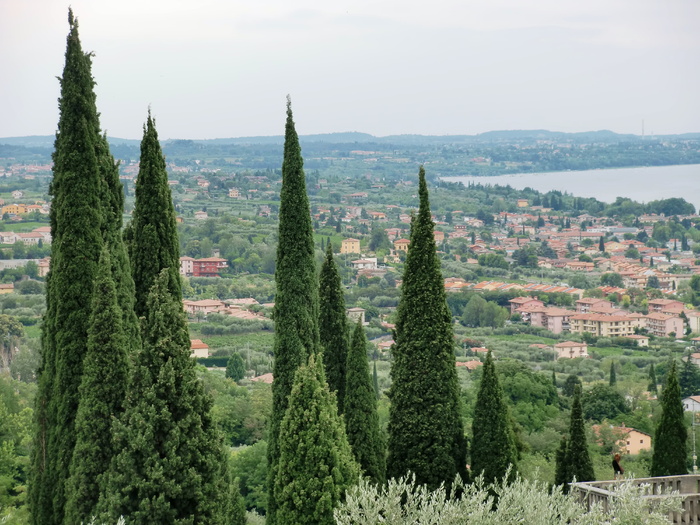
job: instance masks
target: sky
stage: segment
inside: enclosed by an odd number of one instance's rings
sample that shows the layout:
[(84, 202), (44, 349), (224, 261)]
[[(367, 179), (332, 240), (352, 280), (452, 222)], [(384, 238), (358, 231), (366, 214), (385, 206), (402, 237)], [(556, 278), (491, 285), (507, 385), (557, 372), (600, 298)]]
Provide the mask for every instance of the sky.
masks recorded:
[[(509, 129), (543, 129), (571, 132), (607, 129), (621, 133), (652, 134), (700, 132), (700, 71), (696, 59), (700, 44), (700, 1), (692, 0), (293, 0), (71, 0), (84, 50), (94, 52), (93, 69), (102, 128), (112, 137), (139, 139), (150, 105), (161, 139), (200, 139), (283, 134), (286, 94), (290, 94), (299, 134), (357, 131), (382, 136), (397, 134), (454, 135)], [(68, 3), (52, 0), (0, 0), (0, 137), (54, 134), (58, 117), (59, 83), (64, 61)]]

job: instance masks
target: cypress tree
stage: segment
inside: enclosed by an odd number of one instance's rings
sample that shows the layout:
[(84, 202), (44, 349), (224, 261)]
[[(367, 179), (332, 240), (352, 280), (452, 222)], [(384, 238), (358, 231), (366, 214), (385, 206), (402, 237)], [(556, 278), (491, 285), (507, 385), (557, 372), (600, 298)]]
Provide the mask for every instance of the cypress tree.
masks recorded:
[(688, 351), (686, 355), (678, 378), (681, 394), (681, 398), (692, 396), (697, 394), (700, 387), (700, 370), (693, 362), (690, 351)]
[(173, 297), (181, 297), (181, 290), (179, 272), (179, 247), (177, 234), (176, 219), (171, 193), (167, 180), (166, 164), (159, 142), (154, 120), (149, 112), (141, 144), (140, 165), (135, 187), (135, 204), (130, 229), (129, 253), (131, 260), (135, 292), (135, 312), (140, 317), (145, 316), (147, 298), (154, 283), (163, 268), (168, 268), (168, 287)]
[(105, 245), (101, 255), (92, 303), (92, 312), (88, 337), (87, 353), (84, 359), (82, 382), (80, 388), (80, 403), (76, 418), (76, 441), (66, 491), (67, 497), (65, 523), (87, 523), (94, 514), (99, 495), (98, 479), (108, 468), (114, 451), (111, 430), (112, 419), (121, 414), (128, 374), (128, 344), (123, 329), (122, 312), (117, 303), (117, 293), (111, 271), (109, 253)]
[(662, 414), (656, 430), (654, 448), (650, 473), (652, 477), (687, 474), (687, 468), (686, 464), (687, 456), (686, 444), (687, 440), (687, 429), (684, 418), (680, 387), (678, 381), (676, 366), (674, 361), (668, 374), (666, 386), (661, 395)]
[(378, 377), (377, 373), (376, 360), (374, 360), (373, 363), (373, 373), (372, 378), (373, 382), (373, 386), (375, 393), (376, 399), (379, 400), (381, 396), (380, 393), (378, 382)]
[(385, 479), (386, 464), (384, 446), (380, 431), (378, 418), (376, 393), (372, 384), (368, 366), (366, 336), (360, 320), (358, 320), (352, 339), (352, 343), (347, 357), (345, 418), (347, 437), (354, 455), (364, 475), (370, 478), (377, 483), (383, 483)]
[(599, 242), (599, 250), (602, 254), (603, 253), (605, 252), (605, 248), (604, 237), (601, 236)]
[(609, 380), (609, 386), (615, 386), (617, 381), (616, 378), (616, 373), (615, 366), (613, 361), (612, 360), (610, 365)]
[(38, 372), (39, 385), (36, 401), (36, 432), (30, 480), (30, 503), (34, 523), (44, 525), (64, 522), (65, 488), (75, 444), (75, 420), (78, 408), (83, 359), (86, 354), (93, 285), (102, 244), (103, 207), (100, 198), (104, 193), (97, 148), (100, 139), (90, 55), (83, 52), (79, 38), (77, 22), (69, 9), (69, 28), (59, 103), (60, 114), (53, 156), (53, 177), (49, 190), (52, 200), (50, 219), (52, 239), (51, 263), (46, 290), (47, 309), (44, 318), (42, 341), (42, 364)]
[(654, 364), (653, 363), (650, 365), (649, 374), (649, 383), (648, 388), (649, 392), (653, 394), (657, 394), (658, 393), (657, 386), (657, 380), (655, 372)]
[(567, 442), (565, 437), (562, 437), (559, 448), (556, 453), (555, 474), (554, 485), (563, 486), (565, 492), (568, 492), (568, 487), (567, 483), (569, 482), (570, 478), (568, 471), (566, 460), (567, 452)]
[(165, 268), (156, 280), (148, 299), (143, 327), (143, 350), (139, 353), (127, 394), (123, 416), (114, 423), (114, 448), (119, 451), (113, 458), (105, 479), (98, 508), (103, 520), (115, 522), (119, 516), (128, 516), (129, 523), (138, 524), (167, 523), (225, 523), (230, 511), (229, 487), (227, 481), (226, 459), (220, 437), (211, 416), (212, 399), (204, 391), (195, 371), (195, 361), (190, 358), (190, 340), (181, 300), (171, 296), (169, 271)]
[(319, 331), (327, 382), (331, 391), (336, 392), (339, 413), (343, 413), (345, 390), (345, 370), (348, 352), (347, 331), (347, 319), (343, 287), (337, 265), (334, 260), (331, 244), (329, 244), (326, 251), (326, 258), (321, 268), (319, 283), (319, 302), (320, 308)]
[(268, 448), (268, 497), (267, 524), (274, 524), (276, 509), (275, 480), (279, 465), (279, 446), (280, 426), (287, 408), (296, 370), (305, 363), (310, 355), (318, 353), (320, 345), (318, 323), (319, 316), (318, 289), (314, 252), (313, 233), (300, 146), (294, 123), (290, 100), (288, 96), (279, 216), (279, 228), (275, 278), (276, 288), (274, 314), (275, 326), (273, 384), (272, 389), (273, 399)]
[(580, 386), (576, 386), (572, 405), (569, 434), (569, 443), (568, 443), (565, 463), (567, 476), (569, 481), (576, 479), (576, 481), (595, 481), (595, 476), (593, 466), (588, 449), (584, 422), (581, 401), (581, 390)]
[(287, 411), (280, 426), (279, 445), (280, 456), (275, 479), (276, 486), (275, 490), (277, 506), (275, 521), (281, 525), (315, 524), (313, 525), (334, 524), (333, 509), (341, 500), (346, 489), (357, 482), (359, 477), (359, 468), (354, 459), (343, 427), (342, 418), (338, 416), (335, 400), (325, 383), (322, 364), (312, 354), (308, 363), (296, 371)]
[(103, 239), (109, 250), (112, 269), (112, 275), (116, 289), (117, 303), (120, 308), (123, 328), (126, 335), (126, 342), (130, 353), (134, 353), (140, 349), (140, 326), (134, 309), (135, 291), (130, 262), (122, 231), (124, 206), (124, 189), (119, 177), (119, 164), (115, 162), (110, 152), (106, 136), (102, 135), (98, 144), (98, 150), (103, 178), (105, 182), (104, 189), (103, 205), (105, 217), (103, 224)]
[(443, 482), (450, 484), (459, 473), (466, 481), (466, 443), (459, 407), (459, 389), (456, 372), (451, 311), (447, 306), (444, 285), (436, 252), (425, 172), (422, 166), (419, 171), (420, 209), (411, 226), (410, 245), (406, 259), (397, 318), (391, 375), (389, 432), (387, 476), (397, 478), (413, 471), (417, 483), (426, 484), (433, 490)]
[(490, 349), (482, 368), (482, 378), (476, 401), (473, 424), (473, 437), (471, 447), (471, 470), (477, 476), (483, 474), (485, 483), (497, 482), (503, 479), (509, 467), (511, 467), (510, 479), (514, 479), (517, 468), (517, 453), (509, 413), (498, 378)]

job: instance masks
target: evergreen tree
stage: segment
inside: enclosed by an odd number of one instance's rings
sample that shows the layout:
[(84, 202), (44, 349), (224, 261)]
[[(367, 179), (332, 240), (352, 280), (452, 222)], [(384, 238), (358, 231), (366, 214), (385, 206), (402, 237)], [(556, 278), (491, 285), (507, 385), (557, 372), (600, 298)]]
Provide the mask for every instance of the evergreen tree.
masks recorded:
[(691, 396), (696, 395), (700, 389), (700, 369), (693, 363), (690, 350), (686, 355), (678, 378), (681, 394), (681, 398), (685, 398)]
[(319, 295), (320, 315), (319, 324), (320, 342), (323, 349), (323, 358), (328, 386), (332, 392), (336, 392), (339, 413), (343, 413), (344, 409), (345, 385), (345, 370), (348, 352), (347, 330), (347, 318), (344, 295), (341, 278), (336, 264), (333, 257), (332, 248), (329, 243), (326, 253), (326, 258), (321, 268), (320, 276)]
[(654, 364), (653, 363), (650, 365), (649, 374), (649, 383), (648, 388), (649, 392), (653, 394), (657, 394), (658, 393), (657, 386), (657, 380), (655, 372)]
[(59, 103), (60, 114), (53, 156), (53, 177), (49, 189), (52, 200), (50, 219), (52, 239), (51, 264), (46, 287), (46, 313), (44, 317), (42, 340), (42, 364), (38, 372), (38, 391), (36, 399), (36, 432), (32, 462), (29, 499), (34, 523), (44, 525), (62, 523), (66, 498), (65, 489), (76, 439), (75, 425), (84, 357), (86, 353), (93, 287), (102, 243), (101, 227), (104, 219), (101, 197), (105, 194), (97, 147), (100, 139), (90, 55), (83, 52), (79, 38), (77, 22), (69, 9), (69, 28)]
[(179, 247), (175, 213), (170, 188), (168, 184), (165, 160), (159, 142), (154, 120), (149, 112), (141, 144), (141, 152), (139, 170), (135, 187), (135, 204), (129, 233), (130, 239), (129, 246), (136, 297), (135, 302), (135, 312), (140, 317), (145, 316), (147, 297), (156, 279), (163, 269), (167, 267), (169, 276), (168, 287), (173, 297), (181, 297), (181, 290), (179, 272)]
[(101, 169), (105, 181), (103, 203), (105, 218), (103, 225), (103, 239), (109, 250), (112, 269), (112, 275), (116, 289), (117, 297), (117, 303), (121, 310), (122, 322), (129, 353), (134, 353), (140, 349), (140, 326), (134, 309), (135, 291), (130, 262), (122, 231), (124, 207), (124, 189), (119, 177), (119, 164), (115, 162), (110, 152), (106, 136), (102, 135), (98, 144), (99, 159), (101, 164)]
[(654, 448), (650, 472), (651, 476), (662, 476), (687, 474), (687, 468), (686, 464), (687, 456), (686, 444), (687, 440), (687, 429), (684, 418), (680, 387), (678, 382), (676, 366), (674, 361), (668, 374), (666, 385), (661, 395), (662, 414), (656, 430)]
[(346, 380), (346, 394), (345, 417), (347, 437), (354, 455), (364, 475), (370, 478), (377, 483), (384, 483), (386, 467), (384, 445), (380, 431), (377, 409), (376, 393), (373, 387), (368, 364), (365, 332), (359, 319), (352, 337), (352, 343), (347, 357)]
[(376, 360), (374, 360), (373, 363), (373, 373), (372, 378), (373, 382), (373, 386), (375, 393), (376, 399), (379, 400), (381, 396), (380, 393), (378, 381), (378, 376), (377, 371)]
[(233, 352), (228, 361), (226, 369), (225, 376), (234, 380), (234, 381), (238, 381), (242, 380), (245, 376), (245, 365), (242, 356), (237, 352)]
[(510, 479), (515, 477), (517, 466), (517, 452), (508, 409), (505, 402), (493, 361), (490, 350), (483, 365), (481, 382), (475, 406), (473, 425), (473, 437), (471, 445), (471, 470), (477, 476), (483, 474), (485, 483), (499, 482), (511, 466)]
[(568, 470), (566, 461), (567, 453), (567, 442), (566, 437), (562, 437), (559, 448), (556, 453), (555, 468), (555, 474), (554, 485), (563, 486), (565, 492), (568, 492), (568, 487), (567, 483), (571, 480)]
[(276, 285), (274, 316), (275, 321), (273, 403), (270, 425), (268, 452), (268, 497), (267, 524), (274, 524), (277, 505), (276, 500), (275, 478), (279, 469), (279, 446), (280, 426), (287, 408), (296, 370), (305, 363), (310, 355), (318, 353), (320, 345), (318, 323), (319, 315), (318, 290), (311, 219), (300, 146), (294, 123), (290, 100), (288, 97), (279, 217), (279, 229), (275, 277)]
[(84, 359), (82, 382), (80, 388), (80, 402), (76, 418), (76, 441), (70, 471), (70, 477), (66, 485), (66, 502), (65, 523), (89, 522), (94, 513), (99, 496), (98, 478), (108, 469), (114, 451), (111, 430), (112, 419), (121, 414), (128, 374), (129, 357), (127, 340), (124, 333), (122, 321), (122, 312), (117, 303), (117, 293), (111, 271), (109, 253), (105, 245), (101, 255), (92, 303), (92, 312), (88, 337), (87, 353)]
[(602, 254), (603, 253), (605, 252), (605, 248), (604, 237), (601, 236), (599, 242), (599, 250)]
[(172, 296), (168, 269), (163, 269), (153, 286), (146, 305), (146, 314), (143, 324), (143, 350), (138, 354), (132, 379), (128, 388), (124, 412), (114, 425), (114, 448), (119, 451), (113, 458), (104, 480), (98, 510), (104, 522), (115, 522), (119, 516), (127, 516), (130, 524), (174, 523), (225, 523), (231, 513), (226, 459), (221, 440), (211, 415), (212, 399), (204, 392), (195, 370), (196, 363), (190, 356), (189, 334), (181, 300)]
[(420, 208), (411, 225), (410, 246), (406, 259), (397, 318), (391, 375), (388, 460), (386, 476), (398, 478), (412, 471), (418, 484), (426, 484), (433, 490), (443, 482), (449, 484), (460, 474), (466, 481), (466, 444), (459, 406), (459, 389), (456, 372), (451, 311), (447, 306), (443, 280), (436, 252), (425, 173), (422, 165), (419, 172), (419, 186)]
[(617, 381), (616, 376), (616, 372), (615, 368), (614, 361), (611, 361), (610, 367), (609, 378), (609, 386), (615, 386)]
[(572, 481), (574, 478), (578, 481), (595, 481), (595, 476), (593, 466), (588, 449), (581, 400), (581, 389), (579, 385), (575, 389), (571, 412), (569, 435), (565, 464), (568, 481)]
[(333, 509), (342, 499), (346, 489), (359, 480), (359, 468), (354, 459), (343, 427), (342, 418), (338, 416), (336, 403), (325, 382), (322, 364), (311, 354), (308, 364), (299, 368), (296, 372), (287, 410), (280, 427), (279, 442), (280, 455), (275, 480), (276, 486), (275, 490), (277, 506), (275, 521), (281, 525), (318, 524), (334, 524)]

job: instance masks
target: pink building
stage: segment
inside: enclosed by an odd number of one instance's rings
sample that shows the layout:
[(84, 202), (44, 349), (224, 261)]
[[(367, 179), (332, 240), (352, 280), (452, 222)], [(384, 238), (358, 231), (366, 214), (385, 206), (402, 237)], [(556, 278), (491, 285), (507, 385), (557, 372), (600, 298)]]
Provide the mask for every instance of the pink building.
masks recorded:
[(684, 321), (679, 317), (669, 315), (660, 313), (651, 313), (645, 316), (646, 328), (651, 334), (661, 337), (669, 337), (671, 333), (678, 337), (684, 336)]
[(558, 344), (554, 347), (557, 352), (557, 359), (566, 358), (572, 359), (582, 357), (588, 358), (587, 347), (586, 343), (579, 343), (571, 341), (567, 341)]
[(544, 303), (538, 299), (531, 297), (517, 297), (509, 301), (511, 307), (511, 315), (515, 313), (516, 309), (522, 308), (533, 307), (543, 307)]

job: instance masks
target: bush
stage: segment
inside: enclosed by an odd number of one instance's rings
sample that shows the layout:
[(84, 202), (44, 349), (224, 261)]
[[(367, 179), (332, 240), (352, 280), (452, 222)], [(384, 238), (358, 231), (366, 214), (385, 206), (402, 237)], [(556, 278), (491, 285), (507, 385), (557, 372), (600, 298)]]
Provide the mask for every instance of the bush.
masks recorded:
[(345, 501), (334, 513), (337, 525), (367, 525), (381, 523), (388, 525), (401, 525), (408, 523), (419, 525), (461, 525), (465, 523), (472, 525), (498, 525), (512, 523), (527, 523), (531, 525), (548, 525), (554, 523), (569, 523), (573, 525), (633, 524), (642, 525), (669, 524), (667, 517), (670, 512), (680, 512), (682, 497), (675, 493), (661, 500), (642, 499), (649, 487), (636, 487), (631, 480), (618, 484), (615, 496), (609, 500), (609, 510), (607, 514), (599, 504), (588, 511), (577, 501), (576, 495), (564, 495), (560, 487), (554, 487), (550, 490), (546, 482), (528, 481), (518, 477), (512, 484), (500, 483), (487, 487), (479, 480), (468, 487), (456, 482), (458, 490), (463, 491), (462, 497), (456, 498), (442, 487), (432, 493), (424, 486), (417, 486), (411, 478), (393, 479), (385, 486), (378, 487), (363, 479), (359, 485), (348, 490)]

